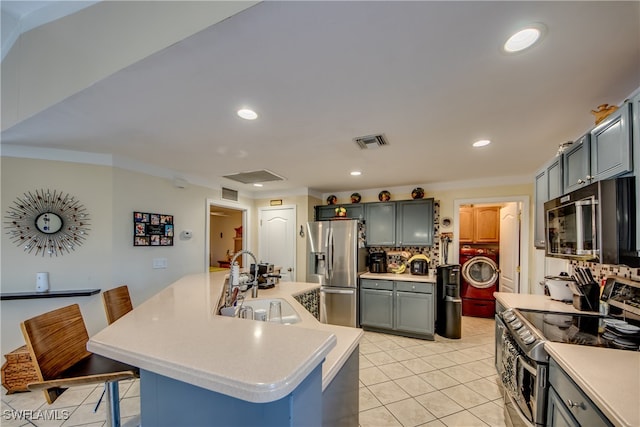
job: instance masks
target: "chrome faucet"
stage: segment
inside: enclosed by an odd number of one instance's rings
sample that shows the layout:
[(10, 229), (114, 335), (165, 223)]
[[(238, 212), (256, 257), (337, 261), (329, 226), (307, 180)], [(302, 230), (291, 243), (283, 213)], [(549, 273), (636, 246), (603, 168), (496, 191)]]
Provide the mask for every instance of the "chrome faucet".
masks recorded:
[(252, 298), (258, 298), (258, 289), (257, 260), (253, 253), (247, 250), (241, 250), (235, 254), (230, 263), (231, 267), (228, 283), (229, 284), (227, 297), (228, 299), (227, 303), (229, 304), (229, 299), (231, 298), (234, 284), (235, 283), (239, 282), (239, 265), (236, 260), (240, 255), (245, 254), (249, 255), (253, 260), (255, 267), (254, 276), (254, 280), (252, 286)]

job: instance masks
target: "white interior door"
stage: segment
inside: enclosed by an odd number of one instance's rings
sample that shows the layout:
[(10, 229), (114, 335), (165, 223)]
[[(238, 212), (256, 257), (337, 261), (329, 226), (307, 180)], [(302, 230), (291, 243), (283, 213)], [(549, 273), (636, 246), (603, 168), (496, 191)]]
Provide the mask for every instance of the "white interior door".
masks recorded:
[(499, 255), (499, 264), (500, 274), (498, 291), (518, 293), (520, 289), (519, 283), (520, 279), (519, 269), (520, 263), (520, 224), (519, 207), (518, 203), (507, 203), (500, 211), (500, 232)]
[(296, 276), (295, 267), (296, 263), (295, 254), (296, 232), (296, 215), (295, 206), (280, 207), (274, 208), (259, 208), (259, 256), (261, 261), (270, 263), (277, 267), (281, 267), (281, 281), (296, 281)]

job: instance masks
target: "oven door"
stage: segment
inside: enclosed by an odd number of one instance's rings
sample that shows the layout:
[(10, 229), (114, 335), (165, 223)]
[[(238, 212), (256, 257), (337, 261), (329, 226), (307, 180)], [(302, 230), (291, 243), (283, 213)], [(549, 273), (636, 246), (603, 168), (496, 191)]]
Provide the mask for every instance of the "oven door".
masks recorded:
[(504, 394), (506, 422), (512, 426), (525, 426), (544, 425), (545, 414), (546, 388), (545, 380), (546, 366), (538, 365), (528, 359), (520, 350), (501, 320), (496, 315), (496, 367), (503, 386)]

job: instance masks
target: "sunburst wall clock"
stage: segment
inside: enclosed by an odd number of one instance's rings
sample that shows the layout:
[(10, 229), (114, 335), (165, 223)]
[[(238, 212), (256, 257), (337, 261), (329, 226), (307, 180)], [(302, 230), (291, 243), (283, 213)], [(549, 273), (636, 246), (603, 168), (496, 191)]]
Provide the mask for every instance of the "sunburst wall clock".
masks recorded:
[(56, 191), (52, 191), (48, 190), (37, 190), (33, 193), (29, 192), (16, 199), (6, 213), (5, 218), (5, 227), (13, 242), (23, 248), (25, 252), (43, 256), (47, 254), (52, 257), (72, 252), (85, 241), (88, 235), (90, 219), (85, 207), (71, 195)]

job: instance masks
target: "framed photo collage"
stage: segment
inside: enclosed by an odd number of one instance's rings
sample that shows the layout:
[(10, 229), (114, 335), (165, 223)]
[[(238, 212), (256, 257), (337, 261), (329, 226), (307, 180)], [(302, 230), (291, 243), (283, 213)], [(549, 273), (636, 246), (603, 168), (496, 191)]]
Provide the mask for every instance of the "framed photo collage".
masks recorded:
[(134, 230), (134, 235), (133, 246), (173, 246), (174, 232), (174, 222), (173, 215), (141, 212), (133, 212)]

